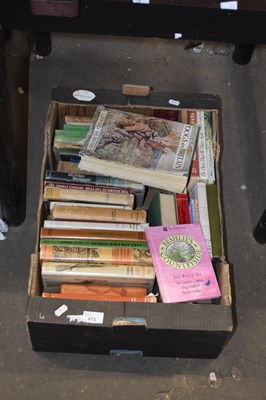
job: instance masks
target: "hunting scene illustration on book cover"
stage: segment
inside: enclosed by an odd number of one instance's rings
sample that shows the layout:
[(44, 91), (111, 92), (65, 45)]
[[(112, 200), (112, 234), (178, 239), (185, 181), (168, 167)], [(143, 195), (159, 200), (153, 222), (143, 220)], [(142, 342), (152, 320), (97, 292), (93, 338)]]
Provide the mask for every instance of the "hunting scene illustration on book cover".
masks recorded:
[(90, 133), (86, 140), (81, 154), (90, 156), (105, 160), (151, 170), (159, 170), (184, 175), (188, 174), (197, 138), (197, 126), (183, 124), (179, 122), (166, 120), (149, 116), (114, 110), (99, 106), (95, 112)]

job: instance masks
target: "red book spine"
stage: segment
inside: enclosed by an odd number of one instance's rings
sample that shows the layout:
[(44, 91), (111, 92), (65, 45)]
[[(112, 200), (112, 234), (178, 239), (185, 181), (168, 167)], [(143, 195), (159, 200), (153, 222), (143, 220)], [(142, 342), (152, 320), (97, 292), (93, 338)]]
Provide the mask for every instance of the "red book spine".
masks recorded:
[(190, 224), (190, 215), (189, 210), (188, 195), (186, 194), (178, 194), (177, 192), (176, 197), (176, 201), (178, 216), (178, 220), (179, 224)]

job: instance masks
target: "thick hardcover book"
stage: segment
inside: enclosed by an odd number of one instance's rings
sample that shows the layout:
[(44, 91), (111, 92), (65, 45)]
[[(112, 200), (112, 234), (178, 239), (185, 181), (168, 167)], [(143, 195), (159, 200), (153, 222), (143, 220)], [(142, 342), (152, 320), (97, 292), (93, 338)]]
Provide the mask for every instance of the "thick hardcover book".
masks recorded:
[(149, 224), (152, 226), (165, 225), (169, 225), (178, 223), (175, 195), (174, 193), (163, 193), (158, 192), (154, 196), (150, 204), (148, 211), (148, 216)]
[(44, 181), (44, 187), (67, 189), (74, 189), (80, 191), (96, 192), (98, 193), (103, 192), (121, 194), (131, 194), (131, 192), (128, 188), (124, 188), (107, 186), (98, 185), (84, 184), (75, 183), (63, 182), (53, 181), (47, 180), (49, 181)]
[(59, 172), (70, 173), (79, 174), (88, 173), (85, 171), (81, 171), (78, 167), (78, 162), (62, 161), (61, 159), (57, 164), (56, 171)]
[(147, 216), (147, 212), (144, 210), (124, 210), (112, 208), (79, 207), (78, 204), (74, 206), (55, 205), (51, 212), (52, 219), (71, 220), (94, 221), (101, 221), (113, 222), (138, 223), (146, 223)]
[(221, 230), (220, 219), (219, 211), (218, 200), (217, 186), (213, 184), (207, 184), (206, 187), (208, 207), (209, 218), (210, 224), (210, 229), (212, 248), (212, 256), (214, 257), (223, 258)]
[(208, 177), (208, 169), (207, 156), (206, 141), (205, 126), (204, 115), (204, 111), (197, 111), (197, 124), (200, 125), (200, 128), (198, 140), (198, 153), (199, 173), (199, 178), (205, 181), (207, 181)]
[(110, 239), (106, 240), (92, 239), (84, 239), (62, 238), (40, 238), (40, 246), (46, 245), (59, 246), (83, 247), (100, 247), (133, 248), (137, 248), (144, 249), (148, 248), (147, 242), (123, 240), (114, 240)]
[(176, 194), (176, 203), (178, 218), (178, 223), (181, 224), (188, 224), (191, 222), (190, 220), (189, 203), (188, 198), (188, 194)]
[(123, 296), (139, 297), (148, 295), (147, 288), (141, 287), (137, 287), (113, 286), (107, 285), (85, 284), (62, 284), (60, 292), (66, 294), (88, 294), (97, 295), (116, 296), (125, 297)]
[(60, 292), (61, 285), (64, 283), (91, 283), (121, 286), (142, 286), (147, 288), (149, 292), (151, 292), (154, 284), (155, 274), (153, 266), (114, 265), (94, 264), (89, 264), (74, 262), (49, 262), (43, 261), (41, 272), (42, 277), (43, 289), (46, 292)]
[(54, 293), (49, 293), (43, 292), (41, 297), (48, 298), (55, 298), (66, 299), (79, 300), (100, 301), (123, 302), (137, 302), (152, 303), (156, 303), (157, 301), (157, 297), (153, 295), (150, 295), (138, 297), (126, 296), (104, 295), (82, 294), (76, 294)]
[(64, 172), (47, 170), (45, 174), (45, 181), (63, 182), (83, 184), (93, 185), (97, 186), (106, 187), (125, 188), (133, 193), (136, 197), (136, 204), (138, 207), (142, 206), (145, 192), (145, 187), (143, 184), (122, 179), (109, 177), (101, 175), (95, 175), (85, 174), (78, 172), (76, 164), (74, 162), (74, 167), (76, 168), (77, 172)]
[(55, 206), (74, 206), (96, 208), (111, 208), (128, 210), (132, 210), (133, 206), (128, 205), (124, 205), (100, 203), (94, 203), (78, 202), (72, 201), (74, 202), (62, 201), (50, 201), (45, 201), (45, 205), (48, 212), (50, 214)]
[(213, 124), (212, 117), (212, 112), (210, 111), (205, 111), (204, 114), (205, 133), (206, 141), (206, 151), (207, 161), (208, 179), (208, 183), (213, 184), (215, 183), (215, 169), (214, 162), (213, 141), (213, 131), (212, 122)]
[(89, 263), (87, 262), (117, 265), (151, 265), (151, 257), (148, 248), (140, 248), (100, 247), (65, 246), (44, 245), (40, 247), (40, 260), (59, 261), (75, 261)]
[(195, 214), (195, 223), (200, 223), (203, 231), (210, 257), (214, 254), (212, 252), (212, 247), (210, 229), (210, 222), (208, 209), (208, 205), (206, 187), (206, 182), (198, 181), (189, 192), (190, 201), (194, 200)]
[(126, 231), (131, 231), (144, 232), (145, 227), (147, 227), (150, 223), (140, 224), (117, 223), (97, 222), (70, 221), (64, 220), (66, 221), (56, 220), (44, 220), (44, 228), (77, 229), (82, 229), (80, 230), (87, 229), (107, 230)]
[(81, 189), (75, 188), (68, 188), (56, 187), (45, 185), (43, 193), (43, 199), (44, 201), (48, 200), (73, 201), (100, 203), (115, 204), (128, 205), (133, 206), (134, 202), (134, 195), (132, 194), (115, 193), (106, 191), (91, 191), (81, 187)]
[[(191, 168), (190, 177), (190, 179), (199, 176), (199, 171), (198, 152), (198, 141), (197, 143), (193, 157)], [(188, 110), (188, 123), (193, 125), (197, 125), (197, 111), (195, 110)]]
[(180, 122), (166, 120), (149, 116), (114, 110), (99, 106), (94, 115), (90, 134), (85, 142), (81, 155), (80, 169), (100, 173), (106, 173), (110, 176), (129, 179), (147, 185), (175, 192), (183, 192), (186, 186), (198, 134), (198, 127), (194, 125), (184, 124)]
[(203, 233), (200, 224), (186, 224), (181, 225), (154, 227), (150, 227), (145, 230), (155, 269), (156, 276), (162, 300), (165, 303), (191, 302), (206, 299), (212, 299), (220, 297), (221, 293), (210, 257), (208, 251)]
[(121, 240), (125, 241), (126, 240), (146, 242), (146, 237), (144, 232), (125, 231), (107, 230), (102, 230), (90, 229), (92, 230), (79, 229), (75, 230), (75, 229), (46, 228), (42, 227), (40, 234), (40, 238), (60, 238), (65, 239), (63, 238), (80, 239), (96, 239), (105, 240), (109, 239), (114, 240)]

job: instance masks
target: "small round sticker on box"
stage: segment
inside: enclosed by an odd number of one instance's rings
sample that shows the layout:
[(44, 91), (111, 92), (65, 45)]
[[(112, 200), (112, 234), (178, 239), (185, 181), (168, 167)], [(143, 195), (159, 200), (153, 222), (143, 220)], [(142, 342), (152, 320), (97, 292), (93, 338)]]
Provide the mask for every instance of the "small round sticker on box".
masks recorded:
[(73, 92), (73, 97), (80, 101), (84, 101), (89, 102), (93, 100), (96, 97), (94, 93), (90, 91), (80, 89), (82, 90), (77, 90)]

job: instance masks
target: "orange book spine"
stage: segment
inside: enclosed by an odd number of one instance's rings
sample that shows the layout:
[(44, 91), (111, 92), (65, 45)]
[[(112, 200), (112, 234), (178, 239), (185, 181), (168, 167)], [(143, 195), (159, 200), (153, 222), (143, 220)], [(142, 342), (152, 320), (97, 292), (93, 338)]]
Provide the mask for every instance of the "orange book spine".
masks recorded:
[(129, 210), (110, 208), (85, 207), (73, 206), (55, 205), (51, 211), (51, 215), (53, 219), (60, 219), (92, 221), (124, 222), (127, 223), (145, 223), (147, 214), (145, 210)]
[(118, 286), (86, 284), (61, 284), (61, 294), (70, 294), (93, 295), (104, 295), (108, 296), (135, 297), (143, 297), (147, 295), (147, 289), (143, 287), (134, 287)]
[(72, 299), (81, 300), (88, 300), (101, 301), (122, 302), (143, 302), (156, 303), (157, 301), (157, 297), (155, 296), (145, 296), (139, 297), (123, 296), (116, 296), (96, 295), (74, 294), (53, 293), (49, 293), (43, 292), (41, 297), (50, 298)]
[(123, 240), (140, 241), (146, 242), (146, 236), (144, 232), (126, 231), (120, 231), (98, 230), (94, 229), (90, 230), (85, 230), (81, 229), (79, 230), (71, 229), (41, 228), (41, 232), (40, 234), (41, 238), (62, 238), (85, 239), (102, 239)]
[(117, 248), (109, 247), (111, 248), (103, 247), (89, 247), (46, 245), (42, 245), (40, 248), (40, 260), (61, 261), (74, 261), (100, 263), (109, 263), (113, 265), (152, 265), (151, 256), (148, 249)]

